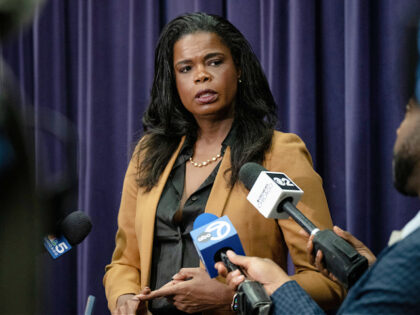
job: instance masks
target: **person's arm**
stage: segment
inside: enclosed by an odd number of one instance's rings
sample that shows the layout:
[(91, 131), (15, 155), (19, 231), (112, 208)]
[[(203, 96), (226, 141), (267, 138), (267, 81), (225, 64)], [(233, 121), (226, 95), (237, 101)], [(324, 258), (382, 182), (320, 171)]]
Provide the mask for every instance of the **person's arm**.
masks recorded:
[[(247, 275), (249, 279), (257, 281), (261, 283), (273, 302), (272, 314), (276, 315), (283, 314), (325, 314), (320, 308), (300, 286), (294, 281), (276, 264), (272, 260), (262, 258), (237, 255), (232, 251), (228, 250), (227, 254), (230, 260), (235, 264), (241, 267)], [(237, 291), (239, 284), (245, 280), (245, 276), (241, 274), (238, 270), (228, 273), (223, 263), (219, 262), (214, 266), (218, 269), (219, 274), (225, 277), (228, 285), (233, 289)]]
[[(310, 155), (306, 148), (305, 144), (295, 134), (279, 134), (273, 144), (272, 151), (270, 158), (267, 162), (267, 169), (286, 173), (304, 192), (303, 196), (297, 206), (300, 211), (320, 229), (332, 228), (332, 223), (324, 191), (322, 185), (322, 180), (318, 174), (314, 171)], [(280, 226), (291, 257), (295, 267), (295, 273), (291, 278), (295, 280), (323, 309), (331, 309), (339, 306), (345, 295), (345, 290), (337, 283), (325, 277), (313, 266), (308, 261), (306, 250), (307, 238), (300, 234), (301, 227), (290, 218), (286, 220), (278, 220), (279, 227)]]
[(271, 299), (273, 304), (272, 314), (277, 315), (299, 314), (312, 315), (320, 315), (325, 314), (324, 312), (312, 298), (300, 287), (296, 281), (289, 281), (280, 287), (271, 295)]
[(108, 306), (111, 312), (117, 307), (117, 300), (120, 296), (128, 294), (137, 294), (141, 291), (140, 282), (140, 260), (137, 241), (134, 224), (135, 218), (137, 189), (136, 176), (136, 162), (134, 158), (130, 163), (125, 176), (121, 202), (118, 217), (118, 230), (116, 236), (116, 246), (113, 254), (111, 263), (105, 267), (106, 272), (103, 281), (105, 287), (106, 295), (108, 302)]
[(378, 257), (377, 261), (371, 267), (355, 285), (351, 289), (348, 296), (337, 314), (418, 314), (420, 309), (420, 286), (419, 282), (420, 274), (420, 228), (412, 234), (408, 236), (391, 247), (387, 247)]

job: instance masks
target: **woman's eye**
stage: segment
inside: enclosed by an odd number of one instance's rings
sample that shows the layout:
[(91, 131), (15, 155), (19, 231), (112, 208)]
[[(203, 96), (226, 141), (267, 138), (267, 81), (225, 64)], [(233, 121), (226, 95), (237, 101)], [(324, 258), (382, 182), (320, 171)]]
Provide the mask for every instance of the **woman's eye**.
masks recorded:
[(221, 64), (222, 62), (222, 60), (211, 60), (209, 63), (210, 66), (217, 66)]
[(178, 70), (182, 73), (185, 73), (189, 71), (190, 69), (191, 71), (191, 67), (189, 66), (185, 66), (181, 68)]

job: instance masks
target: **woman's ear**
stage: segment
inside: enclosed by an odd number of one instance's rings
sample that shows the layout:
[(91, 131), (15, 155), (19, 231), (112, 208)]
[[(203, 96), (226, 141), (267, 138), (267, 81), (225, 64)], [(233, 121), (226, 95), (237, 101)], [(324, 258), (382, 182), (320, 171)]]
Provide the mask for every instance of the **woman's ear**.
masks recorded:
[(237, 77), (238, 81), (241, 81), (241, 73), (242, 75), (241, 70), (238, 66), (237, 69)]

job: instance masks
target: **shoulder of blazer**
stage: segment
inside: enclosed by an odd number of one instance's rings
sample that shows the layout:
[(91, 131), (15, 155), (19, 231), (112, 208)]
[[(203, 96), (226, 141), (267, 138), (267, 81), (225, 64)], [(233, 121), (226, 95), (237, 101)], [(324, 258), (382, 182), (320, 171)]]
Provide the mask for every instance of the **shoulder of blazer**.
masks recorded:
[(273, 170), (273, 171), (277, 169), (279, 165), (287, 165), (288, 162), (294, 162), (296, 158), (306, 160), (310, 164), (311, 168), (313, 164), (311, 156), (305, 144), (299, 136), (293, 133), (285, 133), (278, 131), (274, 131), (271, 146), (269, 152), (267, 153), (264, 165), (267, 169)]

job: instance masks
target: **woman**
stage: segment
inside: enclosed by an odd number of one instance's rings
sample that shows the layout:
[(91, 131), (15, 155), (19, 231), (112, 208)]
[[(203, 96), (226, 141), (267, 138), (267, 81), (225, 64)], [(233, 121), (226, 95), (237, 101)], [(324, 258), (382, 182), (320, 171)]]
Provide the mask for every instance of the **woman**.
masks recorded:
[(231, 24), (221, 17), (199, 13), (182, 15), (169, 23), (162, 31), (155, 53), (155, 73), (150, 102), (143, 119), (145, 134), (138, 144), (126, 174), (119, 214), (115, 249), (111, 264), (107, 266), (104, 281), (110, 310), (116, 313), (134, 313), (140, 302), (132, 297), (142, 291), (142, 299), (160, 297), (149, 302), (148, 308), (155, 314), (179, 314), (207, 311), (212, 314), (228, 312), (234, 292), (217, 279), (210, 279), (205, 271), (199, 267), (199, 259), (189, 236), (195, 218), (204, 211), (229, 217), (237, 231), (247, 255), (267, 257), (286, 268), (288, 250), (297, 270), (294, 279), (321, 305), (328, 308), (336, 306), (343, 297), (343, 291), (338, 285), (322, 276), (306, 259), (306, 238), (297, 232), (301, 229), (291, 220), (267, 220), (246, 200), (247, 191), (238, 180), (239, 169), (245, 163), (251, 161), (263, 164), (268, 170), (284, 172), (306, 192), (297, 207), (317, 225), (323, 228), (331, 228), (332, 224), (320, 178), (313, 169), (311, 158), (303, 142), (295, 135), (274, 131), (276, 120), (276, 106), (265, 76), (257, 59), (243, 35)]

